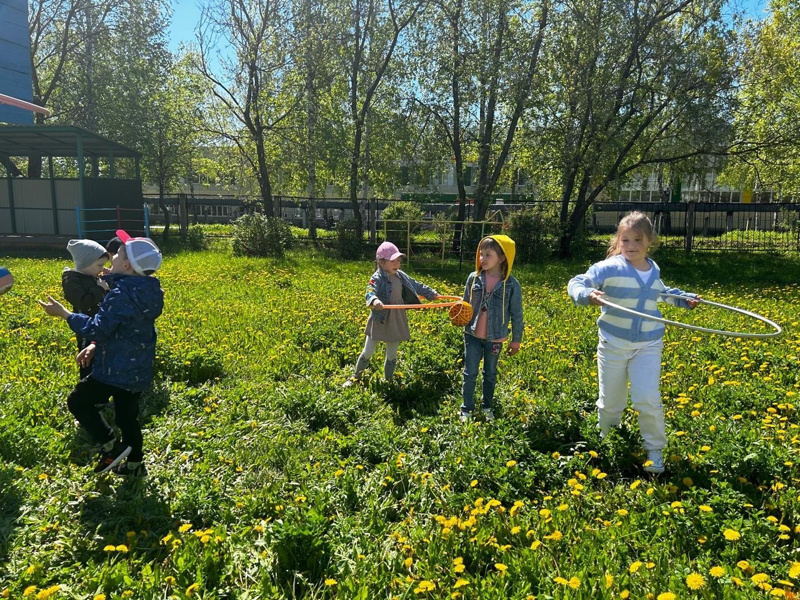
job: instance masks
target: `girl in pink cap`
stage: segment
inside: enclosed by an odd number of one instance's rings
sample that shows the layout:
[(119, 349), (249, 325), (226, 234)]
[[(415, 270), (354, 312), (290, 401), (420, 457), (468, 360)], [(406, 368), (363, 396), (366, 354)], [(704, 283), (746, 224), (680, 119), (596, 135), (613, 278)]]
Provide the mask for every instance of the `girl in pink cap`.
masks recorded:
[(420, 304), (419, 295), (431, 300), (438, 297), (437, 291), (413, 279), (400, 269), (401, 257), (405, 256), (393, 243), (386, 241), (379, 246), (376, 252), (376, 269), (369, 281), (366, 291), (366, 304), (371, 310), (365, 331), (366, 335), (365, 345), (357, 361), (354, 375), (343, 384), (348, 387), (359, 381), (377, 347), (378, 342), (384, 342), (386, 346), (386, 358), (384, 364), (384, 375), (386, 380), (392, 380), (396, 366), (399, 343), (410, 339), (410, 334), (407, 317), (405, 310), (385, 310), (383, 305), (402, 304)]

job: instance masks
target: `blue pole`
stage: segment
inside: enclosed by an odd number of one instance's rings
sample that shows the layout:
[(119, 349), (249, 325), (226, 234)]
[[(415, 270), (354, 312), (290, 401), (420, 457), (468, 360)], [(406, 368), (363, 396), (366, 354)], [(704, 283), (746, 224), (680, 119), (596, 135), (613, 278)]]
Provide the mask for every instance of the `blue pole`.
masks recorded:
[(78, 238), (83, 238), (83, 235), (81, 221), (81, 216), (80, 212), (81, 210), (79, 206), (75, 207), (76, 214), (76, 218), (78, 234)]
[(144, 223), (145, 237), (150, 237), (149, 220), (149, 213), (147, 203), (143, 204)]

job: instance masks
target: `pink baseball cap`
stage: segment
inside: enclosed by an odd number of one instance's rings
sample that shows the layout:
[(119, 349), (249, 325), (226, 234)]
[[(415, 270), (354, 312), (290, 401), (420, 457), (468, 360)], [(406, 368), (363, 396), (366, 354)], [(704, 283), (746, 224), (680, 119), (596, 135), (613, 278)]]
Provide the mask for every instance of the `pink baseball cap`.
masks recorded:
[(402, 256), (402, 257), (406, 256), (405, 254), (400, 252), (397, 246), (391, 242), (385, 241), (378, 248), (376, 252), (376, 259), (394, 260)]

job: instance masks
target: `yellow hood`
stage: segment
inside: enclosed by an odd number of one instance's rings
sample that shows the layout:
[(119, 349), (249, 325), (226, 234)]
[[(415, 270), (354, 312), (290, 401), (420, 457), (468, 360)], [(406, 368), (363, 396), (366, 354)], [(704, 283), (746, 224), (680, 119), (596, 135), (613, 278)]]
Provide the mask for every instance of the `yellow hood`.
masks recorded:
[[(509, 237), (505, 235), (493, 235), (485, 237), (494, 239), (502, 248), (506, 258), (507, 266), (504, 281), (506, 281), (510, 277), (515, 257), (515, 242)], [(480, 257), (480, 244), (478, 244), (478, 248), (476, 251), (476, 276), (481, 274)]]

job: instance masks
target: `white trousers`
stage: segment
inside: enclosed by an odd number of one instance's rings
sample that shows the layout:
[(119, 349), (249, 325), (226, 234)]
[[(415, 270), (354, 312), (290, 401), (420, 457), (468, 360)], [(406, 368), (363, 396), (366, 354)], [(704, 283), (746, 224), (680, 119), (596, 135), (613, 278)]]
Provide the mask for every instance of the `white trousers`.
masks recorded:
[[(362, 349), (361, 356), (368, 360), (372, 357), (376, 350), (379, 342), (368, 336), (366, 337), (364, 348)], [(384, 342), (386, 347), (386, 361), (396, 360), (396, 358), (400, 342)]]
[(598, 426), (603, 433), (619, 425), (627, 403), (629, 380), (631, 400), (634, 408), (639, 414), (638, 421), (645, 450), (662, 450), (666, 445), (665, 424), (659, 389), (663, 343), (632, 349), (625, 349), (610, 344), (601, 338), (597, 347), (599, 394), (597, 402)]

